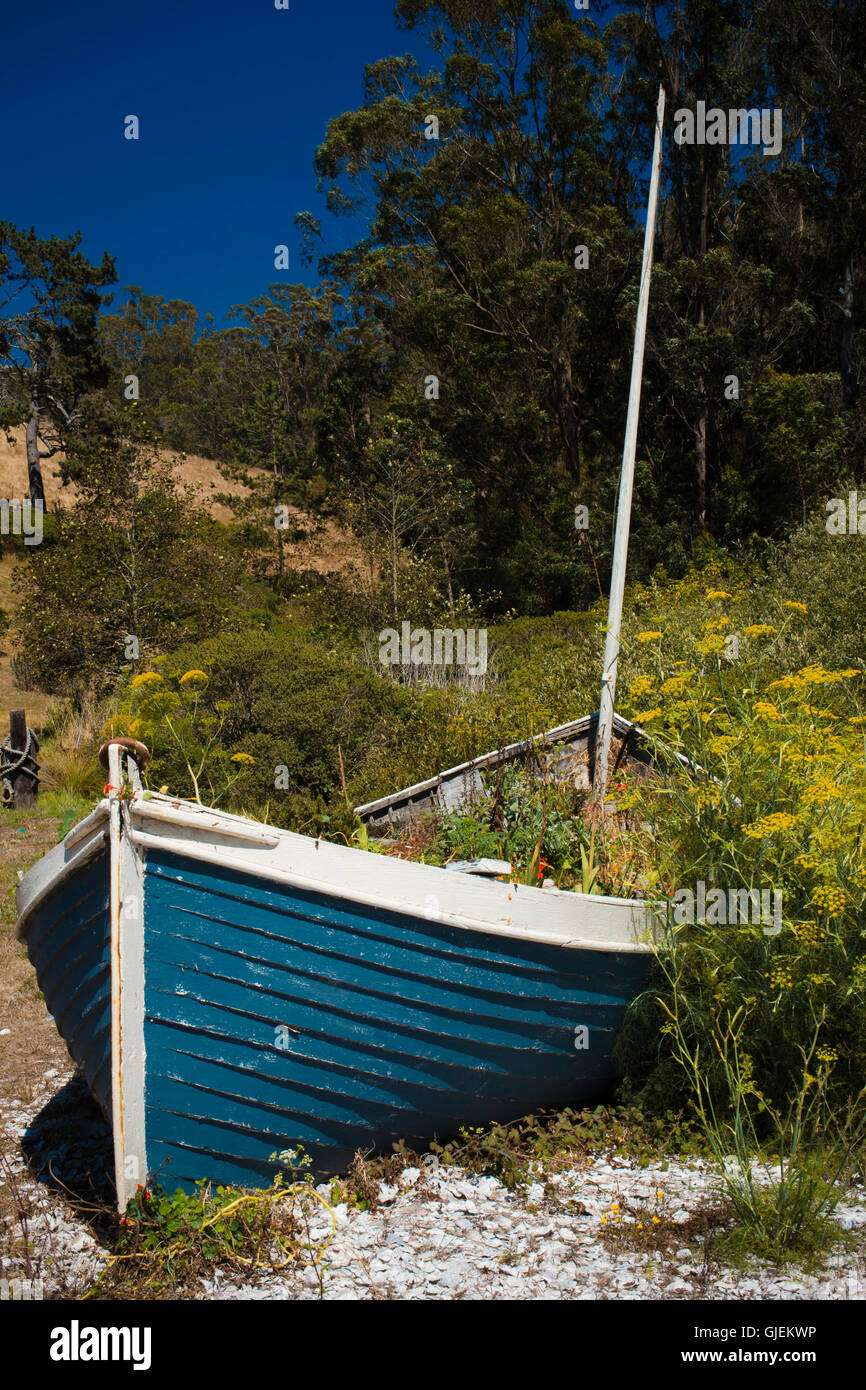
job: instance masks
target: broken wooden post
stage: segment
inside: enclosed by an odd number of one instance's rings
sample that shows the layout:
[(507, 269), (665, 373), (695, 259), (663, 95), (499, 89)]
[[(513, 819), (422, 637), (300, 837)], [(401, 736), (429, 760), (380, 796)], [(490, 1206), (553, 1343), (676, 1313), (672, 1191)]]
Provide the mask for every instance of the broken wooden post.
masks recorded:
[(38, 800), (38, 765), (36, 760), (39, 744), (35, 732), (27, 727), (25, 709), (10, 711), (10, 735), (8, 743), (0, 746), (0, 771), (2, 775), (2, 803), (20, 810), (35, 806)]

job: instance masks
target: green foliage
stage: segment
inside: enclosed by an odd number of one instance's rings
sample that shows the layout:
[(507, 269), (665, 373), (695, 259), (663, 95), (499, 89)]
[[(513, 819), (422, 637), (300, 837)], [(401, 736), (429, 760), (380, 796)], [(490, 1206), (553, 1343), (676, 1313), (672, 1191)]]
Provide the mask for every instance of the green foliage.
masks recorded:
[(607, 874), (603, 878), (595, 858), (595, 838), (584, 818), (586, 797), (569, 781), (538, 780), (531, 770), (512, 764), (489, 778), (491, 784), (486, 795), (476, 800), (470, 810), (456, 810), (443, 817), (434, 840), (425, 855), (426, 862), (445, 863), (453, 859), (497, 858), (510, 862), (517, 880), (535, 886), (549, 876), (560, 888), (588, 892), (607, 892), (615, 889)]
[[(748, 909), (748, 921), (691, 922), (664, 909), (677, 928), (664, 949), (675, 954), (679, 993), (688, 1001), (688, 1035), (679, 1045), (689, 1051), (700, 1045), (707, 1087), (717, 1104), (727, 1087), (722, 1055), (706, 1043), (727, 1020), (742, 1019), (742, 1045), (754, 1068), (754, 1081), (768, 1105), (783, 1113), (819, 1027), (819, 1053), (833, 1063), (825, 1090), (838, 1106), (853, 1104), (866, 1073), (866, 883), (862, 831), (866, 817), (861, 671), (854, 667), (831, 672), (814, 661), (793, 674), (779, 674), (779, 650), (799, 645), (806, 604), (780, 597), (762, 624), (741, 622), (751, 595), (707, 587), (702, 635), (693, 632), (691, 661), (670, 659), (685, 649), (688, 593), (671, 605), (670, 618), (658, 640), (646, 643), (645, 673), (632, 681), (632, 693), (663, 748), (677, 748), (707, 771), (699, 780), (670, 766), (663, 785), (637, 784), (630, 807), (645, 827), (660, 882), (674, 895), (703, 883), (706, 891), (779, 893), (780, 917), (767, 920)], [(638, 1060), (639, 1038), (658, 1037), (659, 1016), (644, 1000), (626, 1030), (622, 1048), (633, 1081), (640, 1075), (650, 1087), (677, 1083), (665, 1037)], [(724, 632), (739, 630), (742, 640), (741, 660), (728, 664), (722, 653)], [(662, 1009), (672, 1007), (668, 989), (661, 988)]]
[[(105, 384), (107, 374), (98, 345), (98, 313), (109, 297), (102, 291), (116, 279), (113, 260), (106, 252), (100, 266), (90, 264), (80, 250), (81, 233), (66, 237), (39, 238), (33, 228), (25, 230), (0, 220), (0, 305), (14, 310), (0, 320), (0, 427), (8, 431), (26, 422), (37, 429), (39, 440), (54, 452), (76, 436), (79, 406), (85, 394)], [(50, 455), (36, 443), (37, 457), (28, 458), (29, 490), (34, 501), (43, 497), (40, 459)]]
[(189, 636), (207, 634), (219, 626), (228, 606), (220, 587), (212, 581), (223, 563), (211, 525), (192, 497), (179, 488), (169, 464), (160, 458), (152, 431), (136, 406), (108, 411), (93, 403), (89, 426), (66, 466), (79, 485), (76, 503), (55, 515), (56, 539), (52, 546), (33, 548), (13, 579), (19, 597), (18, 630), (42, 689), (61, 693), (93, 683), (104, 691), (128, 664), (127, 637), (136, 637), (143, 661)]
[(524, 1190), (532, 1182), (584, 1161), (589, 1154), (600, 1151), (622, 1155), (646, 1167), (663, 1150), (665, 1155), (698, 1156), (708, 1153), (706, 1143), (697, 1127), (681, 1113), (648, 1114), (637, 1108), (610, 1108), (601, 1106), (576, 1112), (570, 1108), (528, 1116), (512, 1124), (461, 1129), (459, 1137), (446, 1144), (430, 1146), (442, 1164), (497, 1177), (509, 1190)]
[(306, 1234), (309, 1212), (316, 1203), (327, 1207), (304, 1176), (286, 1183), (279, 1174), (269, 1188), (251, 1192), (219, 1186), (214, 1189), (200, 1181), (193, 1195), (178, 1189), (171, 1195), (160, 1186), (140, 1187), (121, 1218), (110, 1261), (87, 1297), (98, 1294), (115, 1298), (170, 1297), (193, 1290), (217, 1269), (245, 1276), (253, 1272), (277, 1273), (291, 1265), (318, 1267), (331, 1240), (315, 1246)]
[[(156, 761), (148, 772), (152, 786), (165, 782), (175, 791), (188, 784), (190, 768), (197, 774), (204, 758), (203, 778), (211, 796), (233, 807), (263, 809), (278, 824), (302, 822), (337, 798), (340, 782), (340, 749), (346, 766), (355, 768), (365, 758), (371, 741), (401, 724), (407, 696), (394, 684), (327, 651), (299, 633), (243, 631), (179, 649), (160, 663), (159, 678), (147, 677), (122, 701), (115, 730), (153, 738)], [(278, 790), (275, 785), (278, 768), (285, 768), (288, 785)], [(196, 681), (182, 679), (200, 671), (207, 679), (195, 690)]]

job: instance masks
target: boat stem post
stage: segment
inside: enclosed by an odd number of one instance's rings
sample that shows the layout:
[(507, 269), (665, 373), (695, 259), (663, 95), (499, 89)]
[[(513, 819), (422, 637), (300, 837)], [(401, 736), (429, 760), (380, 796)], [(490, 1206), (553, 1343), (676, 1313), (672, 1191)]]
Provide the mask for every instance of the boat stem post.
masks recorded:
[(662, 149), (662, 135), (665, 105), (665, 89), (660, 86), (657, 111), (652, 171), (648, 201), (629, 400), (618, 503), (599, 713), (595, 743), (594, 796), (602, 804), (606, 795), (610, 744), (612, 732), (630, 523), (646, 332)]

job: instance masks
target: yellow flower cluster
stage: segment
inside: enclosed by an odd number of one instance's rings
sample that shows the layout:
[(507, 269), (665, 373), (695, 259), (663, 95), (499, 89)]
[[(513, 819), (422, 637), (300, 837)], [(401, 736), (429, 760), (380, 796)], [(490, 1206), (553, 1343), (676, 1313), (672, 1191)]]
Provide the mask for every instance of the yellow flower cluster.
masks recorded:
[(712, 601), (730, 599), (734, 596), (730, 593), (723, 590), (711, 590), (707, 592), (706, 597), (708, 601)]
[(798, 941), (803, 947), (810, 949), (817, 949), (822, 941), (826, 940), (826, 933), (813, 921), (804, 921), (793, 924), (793, 930)]
[(722, 616), (709, 620), (703, 624), (703, 631), (708, 632), (717, 631), (730, 624), (730, 618), (722, 614)]
[(819, 912), (823, 912), (832, 917), (841, 915), (846, 905), (847, 896), (842, 888), (837, 885), (828, 884), (819, 886), (813, 893), (812, 902)]
[(241, 752), (233, 755), (230, 760), (235, 763), (247, 765), (253, 765), (255, 761), (251, 755)]
[(662, 712), (660, 708), (656, 708), (641, 712), (634, 716), (634, 722), (640, 725), (644, 725), (659, 717)]
[(780, 989), (793, 988), (793, 977), (791, 969), (788, 965), (780, 963), (773, 967), (766, 977), (769, 981), (772, 988)]
[(808, 606), (798, 601), (789, 601), (784, 602), (785, 607), (801, 613), (805, 615), (808, 614)]
[(777, 629), (769, 624), (754, 624), (744, 627), (743, 632), (746, 637), (754, 637), (764, 635), (773, 635), (777, 633)]
[(652, 630), (654, 631), (649, 631), (641, 632), (636, 635), (636, 639), (638, 642), (645, 643), (660, 639), (663, 635), (661, 631)]
[(739, 743), (736, 737), (728, 735), (719, 735), (710, 740), (708, 745), (709, 751), (719, 756), (723, 756)]
[(697, 651), (703, 655), (708, 655), (722, 652), (726, 646), (725, 638), (718, 634), (711, 634), (699, 640), (695, 645)]
[(199, 689), (207, 685), (209, 678), (206, 673), (197, 669), (193, 669), (185, 673), (178, 681), (180, 688), (185, 689), (188, 687), (194, 689)]
[(843, 850), (848, 842), (848, 836), (845, 829), (832, 826), (821, 826), (814, 833), (811, 840), (812, 845), (816, 852), (825, 859), (833, 857), (837, 851)]
[(744, 833), (751, 838), (761, 839), (790, 830), (798, 823), (798, 817), (786, 812), (776, 812), (768, 815), (751, 824), (744, 827)]
[(838, 1052), (830, 1046), (824, 1045), (818, 1049), (816, 1055), (817, 1059), (823, 1062), (831, 1064), (838, 1061)]
[(828, 778), (824, 777), (818, 779), (807, 787), (802, 797), (803, 803), (811, 805), (822, 804), (832, 800), (842, 799), (845, 793)]
[(661, 693), (673, 695), (682, 695), (689, 682), (689, 676), (686, 674), (681, 674), (667, 679), (661, 687)]
[(826, 671), (821, 665), (815, 664), (802, 668), (794, 675), (788, 675), (771, 682), (766, 690), (779, 689), (803, 690), (815, 685), (836, 683), (843, 679), (852, 678), (861, 674), (858, 669), (846, 669), (835, 672)]
[(633, 700), (638, 700), (650, 692), (655, 683), (655, 678), (651, 676), (646, 676), (640, 675), (632, 683), (630, 687), (630, 694)]
[(162, 677), (156, 672), (145, 672), (139, 674), (134, 677), (131, 683), (131, 690), (136, 690), (144, 686), (162, 682)]
[(757, 701), (753, 707), (754, 711), (760, 718), (778, 720), (781, 716), (779, 710), (771, 703), (764, 701)]
[(696, 788), (693, 794), (694, 800), (699, 807), (719, 807), (721, 800), (721, 795), (718, 787), (711, 783), (704, 784)]

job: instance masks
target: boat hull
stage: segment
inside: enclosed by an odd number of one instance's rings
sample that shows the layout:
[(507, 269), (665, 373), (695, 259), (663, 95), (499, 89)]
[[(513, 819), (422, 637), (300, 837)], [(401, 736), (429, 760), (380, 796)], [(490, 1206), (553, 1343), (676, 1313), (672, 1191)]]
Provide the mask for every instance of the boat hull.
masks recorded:
[(358, 1148), (387, 1151), (400, 1139), (415, 1147), (450, 1136), (461, 1126), (517, 1118), (534, 1107), (588, 1102), (605, 1093), (616, 1075), (610, 1052), (625, 1009), (646, 978), (646, 956), (591, 953), (460, 929), (446, 924), (345, 903), (324, 894), (275, 887), (266, 881), (168, 854), (149, 854), (145, 872), (145, 996), (146, 1108), (148, 1166), (187, 1186), (203, 1173), (225, 1183), (264, 1182), (274, 1175), (273, 1153), (302, 1145), (318, 1171), (344, 1170)]
[(302, 1149), (320, 1174), (344, 1171), (357, 1151), (387, 1152), (399, 1141), (417, 1149), (455, 1135), (461, 1127), (515, 1119), (537, 1108), (586, 1104), (606, 1095), (616, 1075), (611, 1052), (626, 1009), (647, 980), (651, 952), (632, 919), (638, 905), (518, 887), (330, 845), (163, 798), (116, 806), (109, 854), (104, 845), (106, 817), (54, 852), (19, 890), (21, 924), (48, 1006), (114, 1127), (119, 1206), (145, 1181), (189, 1189), (200, 1180), (243, 1186), (266, 1186), (290, 1161), (279, 1154)]

